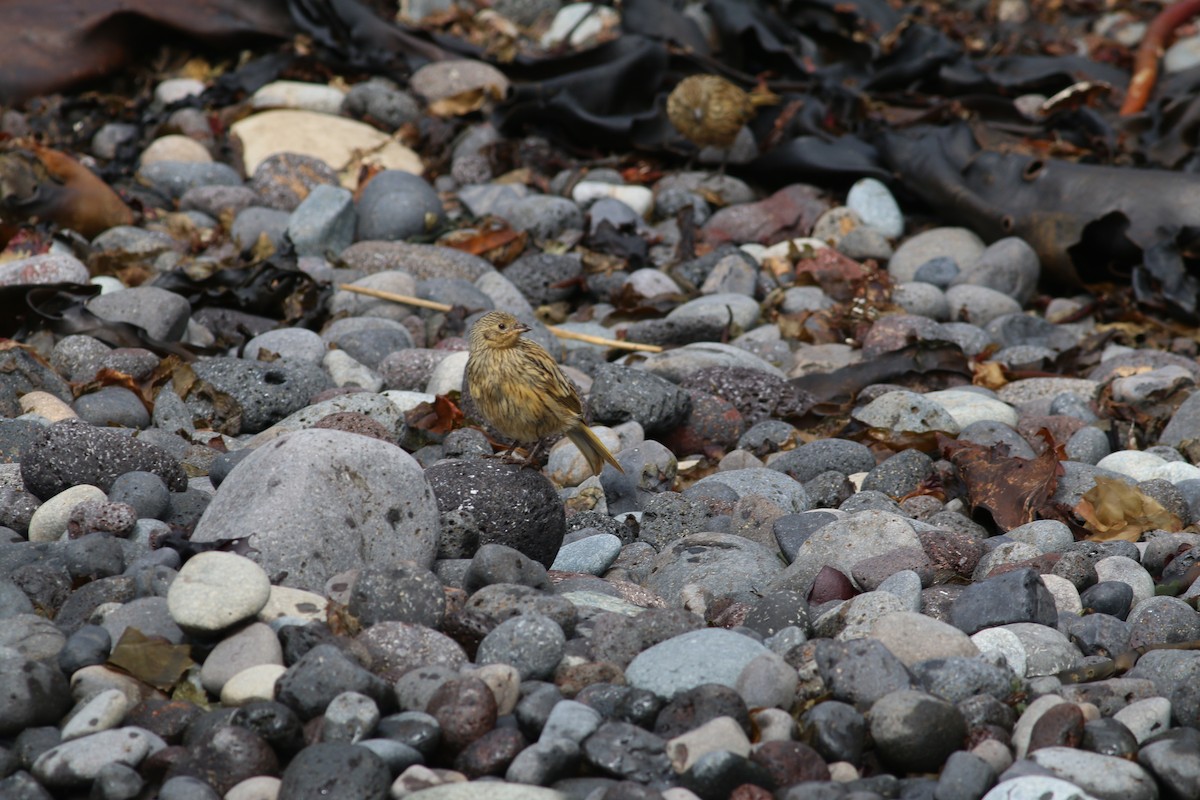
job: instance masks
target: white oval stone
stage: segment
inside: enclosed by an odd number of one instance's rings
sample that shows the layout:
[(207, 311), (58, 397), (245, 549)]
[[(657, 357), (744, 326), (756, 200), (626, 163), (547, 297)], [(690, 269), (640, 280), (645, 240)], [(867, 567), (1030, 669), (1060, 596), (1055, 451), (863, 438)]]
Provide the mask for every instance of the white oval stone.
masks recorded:
[(422, 403), (432, 403), (436, 400), (436, 396), (429, 393), (404, 390), (388, 390), (381, 394), (399, 410), (402, 415), (415, 408)]
[(1000, 665), (1006, 665), (1015, 675), (1024, 676), (1027, 668), (1027, 658), (1024, 646), (1016, 634), (1003, 628), (988, 628), (973, 634), (970, 638), (981, 654), (991, 662)]
[(192, 78), (175, 78), (162, 81), (155, 87), (154, 94), (155, 100), (162, 105), (167, 105), (194, 96), (202, 94), (206, 88), (205, 82)]
[(1171, 709), (1171, 701), (1164, 697), (1149, 697), (1132, 703), (1116, 712), (1112, 717), (1125, 725), (1134, 735), (1139, 745), (1150, 737), (1170, 727)]
[(66, 741), (113, 728), (123, 720), (129, 707), (129, 699), (120, 689), (106, 689), (93, 697), (74, 713), (62, 729), (62, 741)]
[(383, 388), (383, 378), (376, 372), (360, 362), (344, 351), (335, 349), (326, 351), (322, 365), (329, 374), (335, 385), (340, 387), (351, 386), (357, 386), (371, 392), (376, 392)]
[(489, 688), (496, 699), (499, 714), (504, 715), (512, 712), (520, 698), (520, 673), (512, 665), (498, 663), (484, 665), (473, 671), (472, 675), (482, 680)]
[(269, 701), (274, 699), (276, 684), (286, 671), (286, 666), (275, 664), (263, 664), (248, 668), (236, 674), (225, 683), (220, 694), (220, 702), (226, 706), (238, 706), (258, 701)]
[(102, 768), (109, 763), (120, 763), (135, 768), (151, 751), (152, 741), (149, 732), (132, 727), (104, 731), (62, 743), (42, 753), (32, 765), (31, 772), (43, 785), (51, 787), (67, 787), (85, 785), (95, 779)]
[(1040, 576), (1042, 580), (1054, 599), (1057, 610), (1060, 615), (1078, 616), (1082, 614), (1082, 604), (1078, 590), (1070, 581), (1057, 575), (1047, 573)]
[(581, 205), (603, 198), (610, 198), (618, 200), (631, 208), (640, 216), (645, 217), (653, 207), (653, 192), (644, 186), (613, 184), (597, 181), (581, 181), (572, 189), (572, 199)]
[(278, 108), (298, 109), (333, 115), (339, 114), (345, 96), (344, 92), (332, 86), (307, 82), (280, 80), (265, 84), (253, 94), (250, 100), (252, 106), (257, 109)]
[(1015, 428), (1019, 420), (1019, 414), (1013, 407), (1001, 401), (976, 392), (950, 389), (925, 393), (924, 397), (941, 405), (962, 428), (978, 421), (998, 421)]
[(269, 578), (264, 570), (251, 560), (235, 554), (219, 551), (208, 551), (194, 556), (183, 565), (167, 593), (168, 610), (173, 620), (182, 628), (193, 631), (216, 632), (253, 617), (266, 605), (271, 589)]
[(280, 778), (269, 776), (255, 776), (240, 782), (231, 788), (224, 796), (223, 800), (277, 800), (282, 782)]
[(469, 356), (468, 351), (456, 351), (442, 360), (434, 369), (426, 386), (426, 393), (432, 395), (445, 395), (453, 391), (462, 391), (466, 367)]
[(326, 598), (318, 594), (297, 588), (272, 585), (267, 603), (259, 612), (257, 617), (260, 622), (268, 623), (283, 617), (297, 618), (315, 622), (325, 622), (328, 602)]
[(35, 510), (29, 523), (28, 538), (30, 542), (46, 542), (57, 541), (67, 530), (70, 514), (79, 503), (92, 500), (106, 501), (107, 495), (95, 485), (81, 484), (66, 489), (48, 500)]
[(560, 44), (565, 40), (577, 47), (606, 30), (613, 30), (618, 24), (621, 18), (616, 11), (605, 6), (596, 6), (591, 3), (574, 3), (564, 6), (558, 11), (549, 28), (542, 36), (541, 43), (542, 47), (550, 48)]
[(1099, 461), (1096, 466), (1102, 469), (1106, 469), (1132, 478), (1137, 481), (1143, 481), (1152, 479), (1160, 468), (1168, 463), (1164, 459), (1151, 453), (1129, 450), (1122, 450), (1110, 454)]
[(1200, 478), (1200, 467), (1184, 462), (1168, 461), (1153, 472), (1154, 478), (1164, 479), (1174, 484), (1187, 480)]
[(904, 216), (894, 197), (883, 183), (873, 178), (862, 178), (851, 187), (847, 196), (846, 205), (857, 213), (864, 224), (873, 228), (889, 238), (897, 238), (904, 233)]

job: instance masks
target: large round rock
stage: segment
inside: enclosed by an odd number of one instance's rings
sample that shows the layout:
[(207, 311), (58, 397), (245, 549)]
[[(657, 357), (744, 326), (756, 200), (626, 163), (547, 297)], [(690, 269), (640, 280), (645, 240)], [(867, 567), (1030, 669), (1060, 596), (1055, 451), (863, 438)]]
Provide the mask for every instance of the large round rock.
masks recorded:
[(271, 575), (286, 571), (282, 585), (323, 593), (326, 580), (343, 571), (408, 559), (428, 568), (435, 555), (439, 530), (437, 502), (418, 464), (405, 451), (380, 440), (332, 429), (309, 429), (288, 434), (253, 451), (228, 474), (197, 525), (191, 541), (206, 542), (248, 536), (249, 555)]
[(470, 558), (481, 545), (496, 543), (513, 548), (549, 568), (552, 564), (564, 537), (566, 528), (564, 508), (552, 483), (537, 470), (495, 460), (446, 461), (432, 466), (425, 472), (435, 494), (442, 517), (443, 538), (439, 550), (440, 558)]

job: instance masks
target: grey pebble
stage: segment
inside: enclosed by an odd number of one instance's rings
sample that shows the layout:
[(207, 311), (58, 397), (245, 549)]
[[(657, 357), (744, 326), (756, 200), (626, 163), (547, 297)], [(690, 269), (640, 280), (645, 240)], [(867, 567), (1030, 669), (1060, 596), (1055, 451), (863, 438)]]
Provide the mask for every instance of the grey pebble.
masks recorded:
[(513, 202), (506, 207), (506, 218), (515, 229), (528, 232), (537, 239), (553, 239), (569, 229), (582, 229), (584, 222), (583, 213), (572, 201), (565, 198), (546, 195), (532, 195)]
[(244, 250), (249, 250), (257, 245), (264, 236), (269, 244), (277, 251), (282, 250), (286, 240), (287, 231), (292, 216), (286, 211), (254, 205), (244, 208), (236, 214), (231, 230), (231, 238)]
[(179, 199), (190, 189), (202, 186), (220, 185), (237, 186), (242, 185), (242, 179), (233, 168), (218, 162), (195, 162), (160, 161), (141, 166), (138, 170), (137, 177), (171, 199)]
[(140, 286), (97, 296), (87, 303), (88, 310), (107, 320), (132, 324), (144, 329), (149, 336), (164, 341), (179, 341), (184, 335), (191, 312), (191, 306), (184, 297), (154, 286)]
[(420, 176), (397, 170), (386, 170), (374, 176), (361, 192), (357, 204), (357, 240), (401, 240), (424, 234), (438, 227), (445, 219), (440, 199), (432, 187)]
[(420, 107), (412, 95), (399, 89), (392, 81), (377, 76), (351, 86), (342, 104), (342, 112), (355, 118), (377, 121), (389, 132), (407, 123), (416, 122), (420, 115)]
[(292, 213), (288, 220), (287, 237), (292, 244), (298, 256), (308, 255), (321, 256), (329, 252), (338, 253), (350, 245), (354, 240), (356, 218), (352, 194), (344, 188), (325, 185), (319, 185), (314, 188)]
[(504, 622), (488, 633), (480, 643), (477, 659), (478, 664), (505, 663), (516, 667), (523, 680), (548, 678), (562, 658), (566, 638), (558, 624), (548, 617), (535, 613), (530, 613)]
[(149, 413), (139, 397), (129, 389), (119, 386), (105, 386), (94, 392), (82, 395), (71, 405), (80, 418), (93, 425), (104, 427), (118, 427), (142, 429), (147, 428), (151, 422)]

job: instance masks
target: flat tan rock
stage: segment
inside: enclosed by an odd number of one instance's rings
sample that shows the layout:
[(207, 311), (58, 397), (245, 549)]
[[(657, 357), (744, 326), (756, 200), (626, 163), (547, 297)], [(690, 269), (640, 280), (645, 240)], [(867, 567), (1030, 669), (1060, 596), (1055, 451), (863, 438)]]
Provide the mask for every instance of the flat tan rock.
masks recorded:
[(22, 412), (37, 414), (50, 421), (54, 422), (77, 417), (77, 415), (71, 407), (58, 397), (47, 392), (39, 391), (32, 391), (21, 396), (19, 402)]
[(420, 175), (423, 171), (423, 163), (415, 152), (367, 124), (337, 116), (301, 110), (277, 109), (262, 112), (242, 119), (232, 125), (231, 132), (241, 143), (244, 172), (251, 175), (263, 160), (278, 153), (299, 153), (320, 159), (336, 171), (343, 186), (356, 189), (359, 169), (363, 164), (376, 165), (384, 169), (396, 169)]

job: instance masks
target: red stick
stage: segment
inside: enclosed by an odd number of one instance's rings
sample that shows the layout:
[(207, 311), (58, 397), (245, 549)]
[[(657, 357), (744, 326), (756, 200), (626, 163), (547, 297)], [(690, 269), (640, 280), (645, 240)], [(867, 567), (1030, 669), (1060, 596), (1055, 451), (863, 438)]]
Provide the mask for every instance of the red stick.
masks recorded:
[(1145, 108), (1156, 81), (1159, 61), (1165, 49), (1165, 43), (1174, 30), (1200, 12), (1200, 0), (1179, 0), (1161, 11), (1148, 26), (1146, 34), (1136, 54), (1133, 73), (1120, 114), (1124, 117), (1138, 113)]

